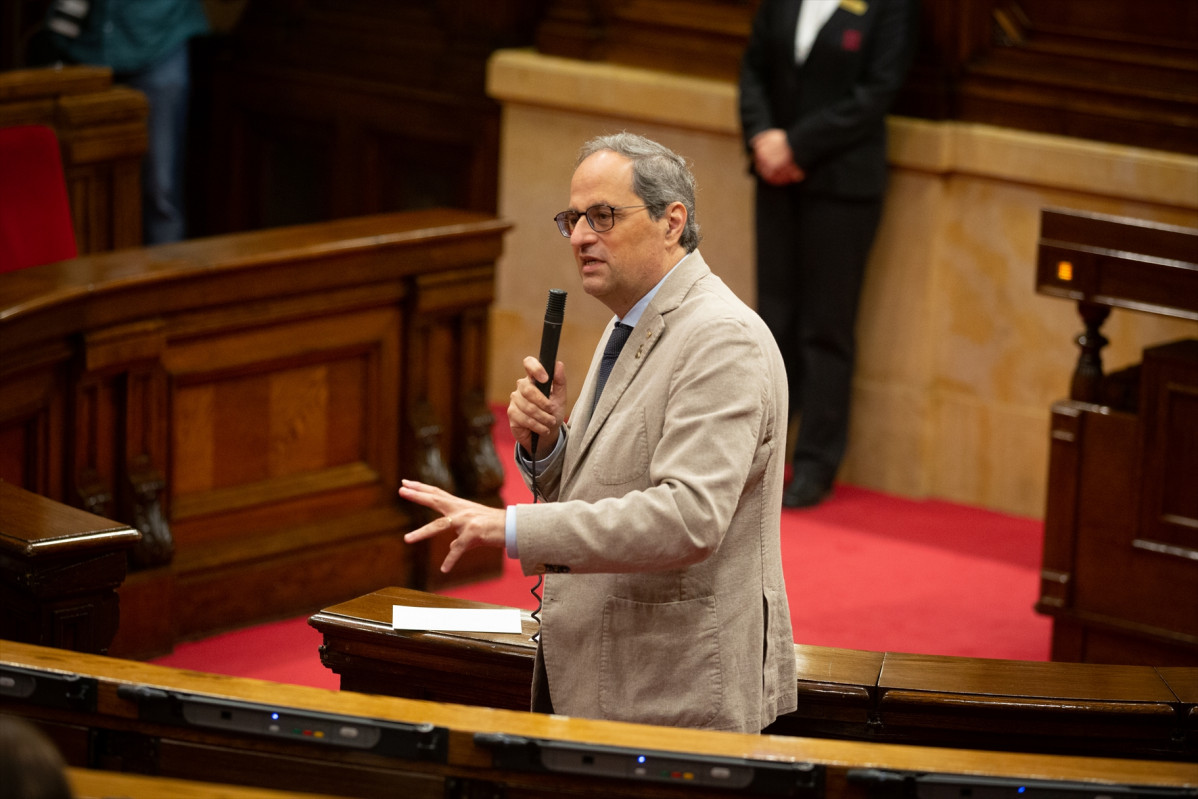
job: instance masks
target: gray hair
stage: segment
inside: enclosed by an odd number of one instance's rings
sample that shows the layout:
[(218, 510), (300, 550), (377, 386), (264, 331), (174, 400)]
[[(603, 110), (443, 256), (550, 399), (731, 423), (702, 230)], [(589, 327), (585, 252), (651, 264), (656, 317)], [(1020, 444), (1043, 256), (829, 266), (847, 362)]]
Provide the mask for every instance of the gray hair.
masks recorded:
[(649, 212), (655, 220), (662, 218), (668, 205), (674, 202), (681, 202), (687, 210), (687, 219), (680, 238), (680, 243), (688, 253), (699, 246), (700, 236), (695, 207), (695, 180), (684, 158), (661, 144), (640, 135), (622, 132), (594, 138), (584, 144), (579, 153), (576, 166), (598, 151), (609, 150), (630, 159), (633, 165), (632, 189), (648, 207)]

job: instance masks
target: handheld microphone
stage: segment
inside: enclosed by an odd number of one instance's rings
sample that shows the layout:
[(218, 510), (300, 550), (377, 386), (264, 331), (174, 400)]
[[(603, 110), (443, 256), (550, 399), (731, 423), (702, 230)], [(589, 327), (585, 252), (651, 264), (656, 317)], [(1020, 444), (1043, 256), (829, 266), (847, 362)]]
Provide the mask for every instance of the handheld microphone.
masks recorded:
[[(546, 397), (550, 394), (554, 376), (560, 332), (564, 316), (564, 308), (568, 292), (558, 289), (549, 290), (540, 350), (539, 359), (548, 374), (548, 379), (543, 382), (538, 381), (537, 386)], [(539, 437), (535, 432), (531, 438), (532, 456), (535, 460)]]
[[(549, 289), (539, 359), (548, 374), (548, 380), (535, 383), (547, 398), (550, 394), (555, 371), (557, 351), (567, 293), (559, 289)], [(537, 486), (536, 455), (539, 439), (539, 435), (534, 432), (531, 436), (531, 481), (533, 503), (537, 503), (540, 491)], [(539, 574), (537, 581), (531, 590), (532, 595), (537, 599), (537, 609), (530, 614), (537, 624), (537, 631), (532, 637), (532, 641), (540, 641), (540, 614), (542, 607), (542, 598), (538, 591), (543, 582), (544, 576)]]

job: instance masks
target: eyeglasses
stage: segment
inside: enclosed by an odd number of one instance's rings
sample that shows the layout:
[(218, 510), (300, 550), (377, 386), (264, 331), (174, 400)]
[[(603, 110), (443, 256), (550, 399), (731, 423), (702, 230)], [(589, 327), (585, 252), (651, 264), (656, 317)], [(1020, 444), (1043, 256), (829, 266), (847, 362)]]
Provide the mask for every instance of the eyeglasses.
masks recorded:
[(554, 218), (559, 230), (564, 237), (570, 237), (580, 218), (584, 216), (592, 229), (598, 233), (609, 231), (613, 228), (616, 216), (614, 212), (627, 209), (645, 208), (649, 205), (634, 205), (618, 207), (607, 205), (594, 205), (582, 212), (571, 210), (560, 212)]

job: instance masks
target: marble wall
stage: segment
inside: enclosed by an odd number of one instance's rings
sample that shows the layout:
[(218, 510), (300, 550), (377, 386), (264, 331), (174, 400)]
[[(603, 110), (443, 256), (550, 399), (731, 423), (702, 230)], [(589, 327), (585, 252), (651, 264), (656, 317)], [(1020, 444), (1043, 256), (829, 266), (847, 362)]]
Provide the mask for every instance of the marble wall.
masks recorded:
[[(891, 186), (862, 301), (850, 449), (838, 479), (911, 498), (935, 497), (1038, 518), (1044, 511), (1050, 405), (1066, 395), (1077, 350), (1073, 340), (1082, 328), (1073, 303), (1035, 294), (1033, 277), (1041, 208), (1064, 207), (1198, 227), (1198, 158), (980, 125), (891, 118)], [(713, 268), (747, 303), (754, 304), (752, 183), (739, 141), (735, 86), (731, 83), (512, 50), (496, 53), (489, 66), (488, 91), (503, 106), (499, 214), (515, 223), (499, 266), (491, 323), (489, 399), (505, 404), (525, 355), (537, 353), (548, 288), (570, 291), (559, 356), (576, 391), (610, 312), (580, 291), (568, 240), (559, 236), (551, 217), (568, 205), (569, 182), (579, 144), (592, 136), (624, 129), (661, 141), (691, 159), (699, 187), (697, 204), (703, 239), (700, 249)], [(1103, 329), (1112, 344), (1103, 352), (1108, 370), (1136, 362), (1144, 346), (1198, 335), (1198, 323), (1115, 310)]]

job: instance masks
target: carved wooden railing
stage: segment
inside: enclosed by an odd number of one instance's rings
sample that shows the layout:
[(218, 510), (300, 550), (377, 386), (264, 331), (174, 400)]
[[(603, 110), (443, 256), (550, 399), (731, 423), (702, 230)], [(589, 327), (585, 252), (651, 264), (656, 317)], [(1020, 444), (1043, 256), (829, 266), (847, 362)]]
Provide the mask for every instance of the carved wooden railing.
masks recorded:
[[(401, 476), (418, 476), (494, 504), (501, 470), (488, 439), (477, 432), (492, 421), (482, 398), (486, 377), (487, 313), (506, 224), (488, 215), (458, 211), (427, 211), (374, 216), (99, 254), (8, 274), (0, 285), (0, 472), (1, 480), (136, 527), (143, 535), (121, 594), (124, 618), (113, 652), (138, 653), (166, 649), (178, 638), (306, 610), (389, 583), (434, 585), (442, 554), (421, 546), (413, 558), (399, 536), (420, 518), (395, 495)], [(499, 566), (498, 553), (478, 552), (459, 580), (493, 574)]]

